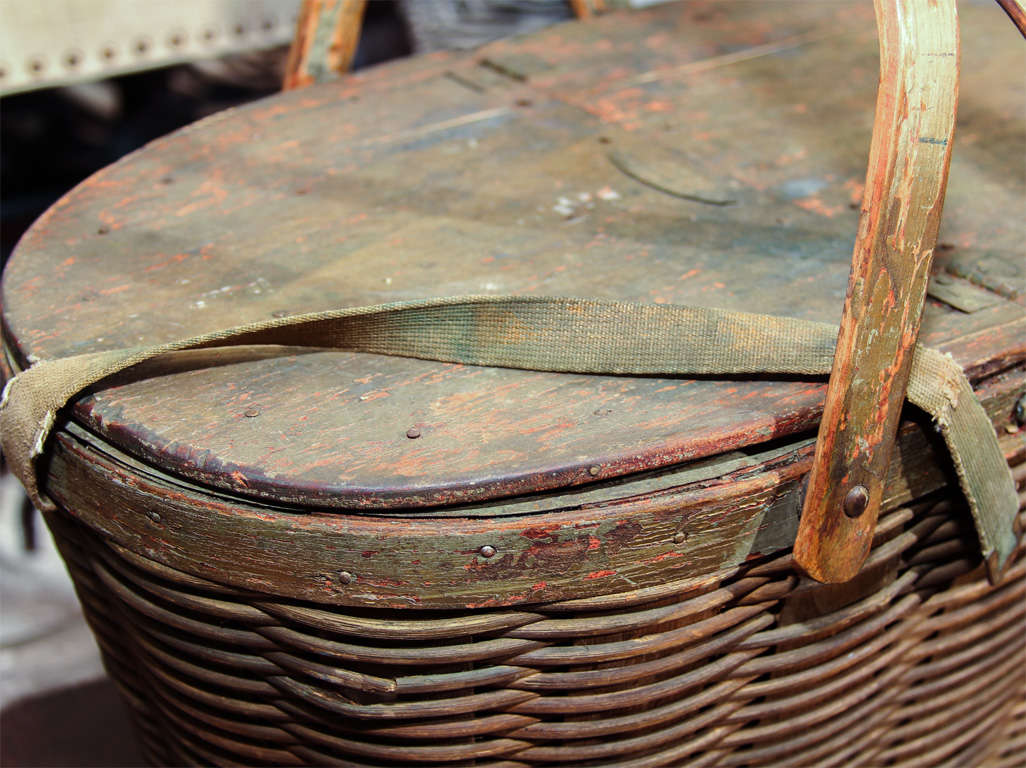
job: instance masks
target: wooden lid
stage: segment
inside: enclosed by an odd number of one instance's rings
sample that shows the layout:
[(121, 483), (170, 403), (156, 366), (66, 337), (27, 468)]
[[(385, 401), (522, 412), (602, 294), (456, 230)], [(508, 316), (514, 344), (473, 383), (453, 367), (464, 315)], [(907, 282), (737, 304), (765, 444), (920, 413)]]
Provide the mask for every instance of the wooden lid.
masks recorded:
[[(274, 315), (427, 296), (490, 293), (570, 295), (717, 306), (836, 322), (840, 314), (865, 170), (877, 74), (871, 7), (798, 3), (790, 15), (775, 3), (672, 6), (562, 26), (475, 52), (411, 59), (216, 115), (145, 147), (86, 181), (50, 209), (23, 238), (3, 277), (4, 331), (13, 358), (22, 361), (166, 341)], [(319, 352), (232, 363), (112, 386), (78, 401), (73, 416), (96, 435), (157, 468), (224, 490), (286, 503), (356, 509), (460, 504), (559, 488), (670, 465), (808, 431), (822, 406), (822, 382), (706, 381), (565, 375), (469, 367), (370, 355)], [(1000, 181), (984, 197), (970, 193), (990, 161), (965, 135), (966, 153), (955, 152), (943, 239), (978, 253), (1017, 253), (1022, 235), (1002, 210), (1014, 210), (1022, 190)], [(970, 40), (962, 118), (1016, 111), (998, 98), (1013, 88), (971, 87), (1015, 77), (1006, 70), (986, 72), (985, 41)], [(953, 310), (934, 303), (923, 331), (934, 343), (949, 337)]]

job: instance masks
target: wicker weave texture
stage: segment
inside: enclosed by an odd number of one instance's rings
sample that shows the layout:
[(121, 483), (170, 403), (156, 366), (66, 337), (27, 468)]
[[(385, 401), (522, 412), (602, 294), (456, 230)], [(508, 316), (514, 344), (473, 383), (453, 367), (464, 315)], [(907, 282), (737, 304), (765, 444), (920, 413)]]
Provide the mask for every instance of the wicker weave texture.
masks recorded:
[[(109, 668), (130, 703), (152, 762), (174, 764), (385, 765), (866, 766), (1021, 766), (1026, 758), (1026, 544), (999, 586), (987, 583), (974, 552), (967, 512), (940, 498), (930, 498), (881, 516), (870, 561), (853, 586), (829, 587), (797, 578), (789, 553), (701, 580), (522, 609), (461, 613), (341, 609), (244, 592), (186, 575), (104, 541), (62, 514), (50, 520)], [(1012, 461), (1022, 503), (1026, 481), (1026, 453)]]

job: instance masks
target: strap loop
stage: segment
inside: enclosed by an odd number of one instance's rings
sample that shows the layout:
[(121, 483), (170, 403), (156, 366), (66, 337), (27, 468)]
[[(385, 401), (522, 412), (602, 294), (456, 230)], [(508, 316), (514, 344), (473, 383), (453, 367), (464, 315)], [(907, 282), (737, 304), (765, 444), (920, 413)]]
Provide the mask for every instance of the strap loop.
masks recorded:
[[(176, 351), (248, 345), (316, 346), (476, 365), (594, 374), (739, 376), (751, 374), (819, 377), (830, 373), (837, 330), (833, 325), (802, 320), (687, 306), (627, 303), (551, 297), (465, 296), (350, 308), (268, 320), (151, 347), (108, 351), (38, 362), (8, 382), (0, 406), (0, 443), (12, 469), (39, 509), (55, 507), (45, 494), (45, 479), (38, 476), (59, 411), (80, 392), (136, 365)], [(1018, 508), (1017, 492), (990, 421), (960, 367), (951, 358), (931, 349), (916, 347), (908, 393), (909, 400), (930, 413), (945, 438), (975, 521), (983, 555), (1003, 566), (1016, 545), (1013, 524)]]

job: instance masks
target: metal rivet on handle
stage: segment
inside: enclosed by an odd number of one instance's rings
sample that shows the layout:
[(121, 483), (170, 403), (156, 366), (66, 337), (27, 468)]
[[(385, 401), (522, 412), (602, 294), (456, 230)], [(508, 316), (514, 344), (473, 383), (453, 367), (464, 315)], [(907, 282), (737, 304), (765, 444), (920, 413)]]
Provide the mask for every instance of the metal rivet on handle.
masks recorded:
[(863, 485), (857, 485), (851, 489), (845, 497), (843, 503), (843, 510), (846, 515), (851, 518), (858, 518), (866, 511), (869, 501), (869, 492)]
[(496, 554), (496, 550), (493, 546), (489, 545), (484, 545), (479, 549), (479, 553), (482, 557), (487, 558), (491, 558)]
[(421, 430), (417, 427), (410, 427), (406, 432), (406, 436), (410, 439), (418, 439), (421, 435)]
[(346, 585), (351, 584), (355, 579), (354, 575), (347, 571), (341, 571), (338, 575), (338, 580), (341, 584)]

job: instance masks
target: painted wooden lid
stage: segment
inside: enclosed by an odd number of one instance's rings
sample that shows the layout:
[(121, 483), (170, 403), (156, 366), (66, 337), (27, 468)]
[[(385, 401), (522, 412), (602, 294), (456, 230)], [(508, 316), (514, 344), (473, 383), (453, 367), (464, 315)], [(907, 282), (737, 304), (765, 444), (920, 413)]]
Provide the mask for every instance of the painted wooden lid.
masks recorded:
[[(867, 5), (796, 3), (795, 14), (782, 14), (778, 4), (694, 3), (564, 25), (477, 51), (407, 60), (216, 115), (154, 143), (87, 180), (48, 211), (22, 240), (3, 277), (4, 329), (11, 356), (20, 361), (165, 341), (276, 315), (426, 296), (491, 293), (568, 295), (696, 304), (836, 321), (840, 314), (865, 171), (877, 74), (872, 8)], [(460, 504), (555, 489), (649, 470), (807, 432), (814, 427), (822, 401), (823, 382), (713, 381), (565, 375), (469, 367), (371, 355), (319, 352), (227, 364), (110, 386), (77, 402), (73, 417), (101, 439), (166, 472), (237, 494), (296, 504), (344, 508), (404, 508)], [(1022, 107), (999, 99), (1014, 72), (987, 69), (986, 40), (966, 40), (961, 147), (956, 150), (942, 240), (967, 264), (1021, 252), (1021, 222), (1000, 213), (1021, 207), (1021, 193), (981, 134), (983, 119), (1021, 119)], [(953, 335), (955, 308), (933, 301), (923, 331), (934, 344)]]

